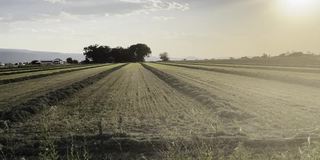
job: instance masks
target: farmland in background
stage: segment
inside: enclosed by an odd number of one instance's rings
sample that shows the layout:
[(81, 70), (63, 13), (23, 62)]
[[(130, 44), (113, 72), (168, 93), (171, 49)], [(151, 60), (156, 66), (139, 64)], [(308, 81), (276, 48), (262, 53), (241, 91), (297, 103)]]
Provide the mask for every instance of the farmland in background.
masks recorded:
[(320, 133), (320, 96), (320, 69), (315, 67), (292, 67), (228, 64), (216, 64), (198, 61), (198, 62), (137, 63), (122, 64), (86, 65), (63, 67), (34, 68), (11, 70), (0, 70), (0, 80), (7, 83), (0, 83), (0, 112), (1, 116), (0, 131), (0, 157), (8, 159), (26, 157), (48, 159), (58, 157), (65, 159), (115, 159), (136, 159), (140, 158), (151, 159), (283, 159), (302, 159), (306, 157), (319, 156), (320, 149), (316, 143)]

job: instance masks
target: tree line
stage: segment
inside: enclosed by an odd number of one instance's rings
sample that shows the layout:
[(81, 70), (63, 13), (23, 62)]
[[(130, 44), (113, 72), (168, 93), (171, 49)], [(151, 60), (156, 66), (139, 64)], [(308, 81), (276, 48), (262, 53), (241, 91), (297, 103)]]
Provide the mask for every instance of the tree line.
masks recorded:
[(86, 58), (84, 62), (87, 63), (115, 63), (136, 62), (143, 62), (145, 61), (145, 57), (148, 57), (152, 52), (150, 48), (145, 44), (138, 43), (127, 48), (120, 47), (112, 48), (108, 46), (98, 45), (91, 45), (87, 47), (84, 48), (84, 54)]

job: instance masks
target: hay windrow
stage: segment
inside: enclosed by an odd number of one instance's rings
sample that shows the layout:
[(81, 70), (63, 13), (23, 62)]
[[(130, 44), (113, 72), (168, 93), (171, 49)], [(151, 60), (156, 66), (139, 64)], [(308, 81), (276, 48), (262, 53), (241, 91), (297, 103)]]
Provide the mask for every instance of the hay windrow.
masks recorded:
[(320, 86), (317, 82), (313, 81), (309, 81), (296, 79), (289, 78), (291, 77), (273, 75), (267, 74), (262, 74), (258, 72), (251, 72), (243, 71), (229, 70), (228, 68), (224, 69), (220, 68), (210, 68), (203, 66), (192, 66), (185, 64), (181, 64), (163, 63), (156, 63), (158, 64), (171, 66), (178, 67), (186, 68), (191, 69), (196, 69), (206, 71), (210, 71), (220, 73), (230, 74), (235, 75), (249, 77), (253, 78), (257, 78), (266, 80), (270, 80), (287, 83), (296, 84), (307, 86), (316, 87), (320, 87)]
[(74, 68), (81, 67), (80, 65), (70, 65), (66, 66), (61, 66), (63, 67), (59, 66), (49, 67), (45, 68), (47, 67), (42, 68), (38, 67), (39, 68), (32, 68), (28, 69), (28, 68), (22, 70), (4, 71), (0, 71), (0, 76), (7, 75), (18, 74), (27, 73), (36, 72), (43, 71), (56, 70), (63, 69), (67, 69), (71, 68), (70, 69)]
[[(232, 105), (224, 101), (222, 101), (216, 96), (203, 89), (188, 83), (180, 80), (171, 75), (161, 71), (155, 68), (145, 64), (142, 64), (143, 66), (154, 74), (159, 78), (164, 81), (170, 86), (174, 88), (185, 95), (189, 96), (190, 98), (194, 99), (205, 106), (206, 106), (217, 111), (217, 113), (220, 113), (220, 110), (224, 110), (223, 114), (218, 114), (222, 120), (228, 120), (226, 121), (235, 120), (242, 120), (247, 119), (252, 117), (246, 113), (240, 113), (242, 112), (236, 110), (236, 108), (232, 107)], [(233, 116), (228, 116), (231, 115)], [(245, 115), (247, 116), (242, 116)]]
[(22, 121), (41, 111), (50, 106), (54, 105), (60, 101), (67, 98), (76, 93), (80, 90), (92, 84), (108, 75), (113, 72), (121, 68), (127, 64), (124, 64), (105, 71), (80, 81), (74, 83), (70, 85), (56, 90), (48, 93), (44, 95), (34, 98), (24, 103), (12, 107), (6, 111), (3, 111), (1, 118), (1, 120), (9, 120), (15, 122)]
[[(320, 73), (320, 70), (316, 68), (309, 68), (303, 67), (297, 68), (299, 67), (280, 66), (262, 65), (255, 65), (237, 64), (218, 64), (202, 62), (184, 62), (178, 61), (173, 63), (180, 65), (193, 65), (211, 67), (218, 67), (233, 68), (252, 69), (266, 70), (269, 71), (269, 70), (274, 71), (285, 71), (294, 72), (313, 73)], [(158, 63), (161, 64), (169, 64), (167, 63)]]
[(33, 79), (45, 77), (55, 75), (66, 73), (70, 72), (83, 70), (88, 69), (99, 67), (103, 66), (101, 65), (97, 65), (99, 66), (94, 66), (79, 68), (72, 69), (68, 70), (64, 70), (59, 72), (55, 72), (42, 74), (38, 74), (29, 76), (22, 77), (10, 79), (6, 79), (0, 80), (0, 85), (11, 83), (23, 81)]

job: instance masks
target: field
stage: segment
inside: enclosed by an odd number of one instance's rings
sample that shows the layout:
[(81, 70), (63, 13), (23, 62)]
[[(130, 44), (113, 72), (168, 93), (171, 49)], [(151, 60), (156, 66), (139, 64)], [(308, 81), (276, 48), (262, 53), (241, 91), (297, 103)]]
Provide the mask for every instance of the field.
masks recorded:
[(0, 158), (5, 159), (11, 159), (25, 157), (44, 159), (95, 159), (251, 159), (317, 159), (320, 151), (317, 143), (320, 132), (319, 118), (320, 112), (319, 104), (320, 68), (288, 67), (248, 65), (215, 64), (186, 62), (171, 62), (169, 63), (143, 63), (115, 64), (46, 68), (34, 68), (20, 70), (0, 71), (0, 80), (11, 79), (5, 83), (0, 84), (0, 111), (1, 115), (0, 132)]

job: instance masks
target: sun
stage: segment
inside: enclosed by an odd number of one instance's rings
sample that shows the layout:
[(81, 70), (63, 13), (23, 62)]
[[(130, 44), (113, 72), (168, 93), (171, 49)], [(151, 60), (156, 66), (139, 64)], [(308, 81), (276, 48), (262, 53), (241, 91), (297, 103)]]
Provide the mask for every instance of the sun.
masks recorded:
[(309, 15), (314, 11), (315, 7), (317, 4), (318, 0), (279, 0), (279, 3), (282, 11), (283, 11), (290, 15), (295, 16), (300, 16)]
[(303, 11), (307, 10), (311, 8), (313, 4), (313, 0), (285, 0), (286, 6), (289, 7), (287, 8), (292, 10), (295, 11)]

